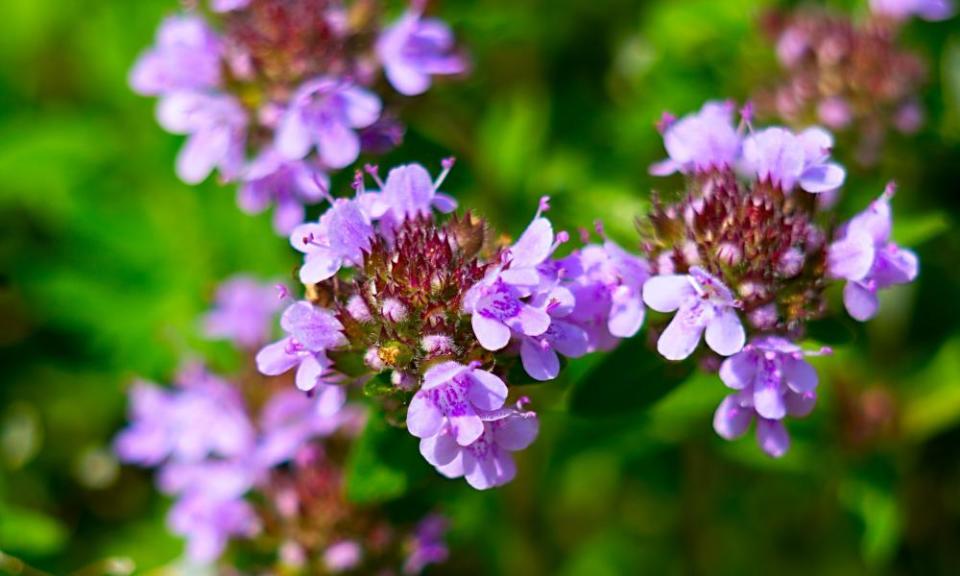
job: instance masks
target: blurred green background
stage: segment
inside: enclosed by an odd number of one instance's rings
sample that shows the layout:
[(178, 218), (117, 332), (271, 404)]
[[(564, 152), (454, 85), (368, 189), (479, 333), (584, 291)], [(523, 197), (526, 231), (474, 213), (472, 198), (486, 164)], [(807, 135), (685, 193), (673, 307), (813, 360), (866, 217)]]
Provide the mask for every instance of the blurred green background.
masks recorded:
[[(919, 136), (892, 138), (878, 168), (851, 170), (839, 211), (854, 214), (893, 177), (901, 184), (895, 203), (895, 238), (918, 251), (922, 265), (918, 283), (886, 294), (880, 317), (864, 326), (844, 322), (819, 325), (813, 335), (836, 346), (837, 355), (819, 360), (821, 400), (810, 419), (789, 422), (794, 448), (781, 460), (766, 459), (751, 438), (728, 444), (713, 434), (710, 417), (726, 390), (716, 377), (665, 367), (653, 359), (642, 336), (612, 355), (573, 362), (559, 381), (529, 389), (544, 422), (541, 438), (521, 456), (518, 479), (504, 489), (483, 494), (425, 472), (410, 478), (413, 499), (431, 495), (453, 519), (452, 560), (434, 573), (565, 574), (956, 574), (960, 569), (960, 243), (957, 165), (960, 161), (960, 29), (957, 21), (909, 24), (902, 40), (930, 61), (931, 81), (923, 95), (929, 121)], [(150, 474), (121, 468), (109, 454), (109, 441), (124, 421), (125, 389), (137, 374), (166, 382), (183, 356), (224, 353), (199, 339), (197, 322), (219, 280), (242, 270), (267, 278), (288, 277), (298, 261), (284, 239), (274, 237), (268, 216), (248, 217), (235, 208), (233, 190), (214, 183), (189, 188), (174, 177), (172, 162), (182, 139), (163, 133), (153, 120), (154, 101), (136, 96), (126, 86), (127, 71), (175, 0), (17, 0), (0, 3), (0, 539), (0, 550), (54, 574), (66, 573), (114, 555), (130, 556), (145, 573), (179, 556), (182, 547), (163, 527), (167, 502), (152, 489)], [(757, 18), (771, 2), (740, 0), (451, 0), (433, 3), (473, 54), (474, 74), (404, 103), (403, 116), (410, 126), (405, 144), (379, 164), (420, 161), (435, 169), (449, 153), (460, 160), (445, 189), (514, 236), (524, 228), (543, 193), (553, 195), (553, 221), (570, 231), (602, 218), (609, 233), (627, 247), (635, 245), (634, 218), (644, 212), (653, 186), (667, 192), (680, 181), (650, 179), (646, 166), (664, 155), (654, 124), (663, 110), (686, 113), (710, 98), (745, 98), (777, 74), (772, 50), (758, 31)], [(834, 4), (863, 13), (865, 1)], [(850, 160), (842, 141), (834, 155)]]

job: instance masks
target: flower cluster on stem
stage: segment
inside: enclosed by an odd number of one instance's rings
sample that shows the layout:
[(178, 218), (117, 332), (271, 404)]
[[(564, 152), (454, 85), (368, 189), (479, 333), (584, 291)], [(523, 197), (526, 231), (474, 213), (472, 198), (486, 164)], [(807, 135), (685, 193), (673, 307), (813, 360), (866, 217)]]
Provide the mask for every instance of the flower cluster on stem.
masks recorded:
[(158, 120), (167, 131), (188, 136), (176, 162), (177, 175), (186, 183), (201, 183), (216, 169), (222, 180), (239, 184), (238, 203), (245, 212), (258, 213), (275, 203), (274, 227), (285, 235), (304, 220), (304, 206), (322, 201), (330, 172), (352, 165), (363, 151), (381, 153), (400, 143), (404, 127), (384, 105), (386, 95), (372, 90), (381, 71), (396, 92), (406, 97), (425, 93), (435, 77), (462, 74), (468, 69), (465, 57), (457, 51), (452, 32), (443, 21), (425, 15), (426, 1), (417, 0), (394, 22), (384, 25), (380, 16), (382, 8), (377, 0), (346, 2), (339, 0), (212, 0), (206, 12), (203, 4), (163, 20), (153, 46), (139, 57), (130, 74), (131, 87), (140, 94), (159, 97)]

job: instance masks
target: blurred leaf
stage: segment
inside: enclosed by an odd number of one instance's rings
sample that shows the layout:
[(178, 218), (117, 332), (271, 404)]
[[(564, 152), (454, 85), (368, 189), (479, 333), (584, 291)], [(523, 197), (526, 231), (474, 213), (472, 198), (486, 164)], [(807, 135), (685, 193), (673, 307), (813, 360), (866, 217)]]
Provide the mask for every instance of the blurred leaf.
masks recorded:
[(404, 430), (388, 425), (382, 413), (370, 413), (364, 429), (353, 448), (346, 464), (346, 495), (351, 501), (359, 503), (373, 503), (391, 500), (403, 495), (416, 480), (424, 476), (426, 469), (419, 452), (417, 439)]
[(912, 214), (898, 215), (894, 228), (894, 237), (899, 244), (909, 247), (918, 246), (939, 236), (952, 227), (949, 218), (945, 212), (933, 212), (929, 213), (916, 215)]
[(64, 526), (56, 519), (43, 513), (36, 511), (0, 503), (0, 548), (13, 552), (43, 555), (55, 553), (63, 547), (67, 540), (67, 532)]
[(849, 344), (853, 342), (857, 339), (857, 328), (853, 321), (843, 314), (834, 314), (823, 319), (811, 321), (807, 325), (807, 336), (811, 339), (823, 344), (834, 346), (839, 346)]
[(917, 441), (921, 441), (960, 421), (960, 388), (957, 384), (960, 380), (960, 339), (953, 339), (944, 345), (930, 364), (908, 387), (909, 397), (905, 399), (901, 424), (905, 436)]
[(862, 480), (848, 480), (840, 486), (840, 499), (863, 523), (864, 528), (861, 540), (861, 551), (867, 564), (873, 566), (881, 566), (887, 564), (893, 556), (899, 543), (901, 531), (901, 521), (896, 498), (889, 488), (879, 486), (875, 483)]
[(646, 347), (644, 338), (640, 337), (624, 341), (619, 348), (605, 356), (600, 364), (574, 385), (569, 398), (569, 410), (576, 415), (591, 417), (611, 416), (640, 411), (648, 408), (689, 376), (692, 370), (691, 363), (670, 363)]

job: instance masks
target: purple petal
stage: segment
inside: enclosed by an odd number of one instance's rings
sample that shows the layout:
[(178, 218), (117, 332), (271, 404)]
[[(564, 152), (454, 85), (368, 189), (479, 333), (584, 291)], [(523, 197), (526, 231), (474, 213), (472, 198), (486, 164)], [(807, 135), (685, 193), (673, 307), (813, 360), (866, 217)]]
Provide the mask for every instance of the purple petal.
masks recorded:
[(848, 281), (844, 287), (843, 294), (844, 303), (847, 310), (851, 317), (861, 322), (869, 320), (876, 314), (879, 304), (876, 291), (863, 286), (859, 282)]
[(479, 369), (475, 369), (469, 375), (474, 380), (468, 392), (468, 398), (472, 405), (478, 409), (487, 411), (496, 410), (502, 407), (508, 394), (508, 390), (506, 385), (500, 378), (489, 372)]
[(471, 408), (467, 407), (465, 413), (457, 415), (448, 415), (448, 419), (451, 427), (454, 431), (456, 442), (461, 446), (468, 446), (474, 442), (484, 434), (484, 425), (481, 419)]
[(543, 310), (525, 304), (521, 306), (518, 316), (506, 322), (512, 327), (517, 328), (524, 334), (531, 336), (538, 336), (546, 332), (550, 325), (551, 319), (548, 313)]
[(657, 346), (658, 352), (667, 359), (677, 361), (682, 360), (690, 356), (696, 348), (702, 335), (704, 328), (701, 324), (690, 323), (688, 316), (681, 310), (668, 325), (658, 340)]
[(431, 367), (424, 373), (422, 389), (429, 390), (446, 385), (451, 382), (462, 373), (468, 370), (468, 367), (454, 361), (446, 361)]
[(802, 359), (793, 358), (787, 357), (782, 362), (782, 370), (784, 379), (788, 387), (795, 392), (802, 393), (813, 391), (818, 386), (818, 377), (816, 371), (809, 363)]
[(830, 275), (834, 277), (850, 280), (861, 280), (869, 273), (875, 258), (875, 251), (872, 239), (864, 233), (851, 229), (845, 238), (835, 242), (829, 246), (827, 257), (827, 264)]
[(510, 247), (511, 267), (516, 268), (536, 266), (545, 260), (550, 254), (554, 237), (552, 225), (546, 218), (539, 217), (534, 219), (519, 239)]
[(304, 264), (300, 269), (299, 276), (300, 281), (305, 284), (315, 284), (332, 277), (339, 271), (343, 264), (342, 259), (338, 257), (333, 256), (330, 251), (318, 248), (307, 258)]
[(720, 367), (719, 376), (726, 386), (732, 389), (741, 390), (751, 385), (753, 382), (757, 372), (756, 358), (753, 352), (747, 351), (743, 351), (724, 360)]
[(487, 350), (494, 351), (504, 348), (510, 340), (511, 330), (506, 325), (499, 321), (494, 319), (488, 318), (479, 313), (473, 313), (471, 320), (472, 326), (475, 334), (482, 347)]
[(291, 338), (284, 338), (284, 339), (266, 346), (259, 351), (256, 357), (256, 363), (259, 371), (264, 375), (273, 376), (281, 374), (286, 372), (295, 366), (300, 362), (300, 358), (296, 355), (287, 353)]
[(539, 431), (539, 422), (535, 414), (530, 412), (516, 414), (499, 421), (493, 431), (494, 441), (502, 448), (509, 451), (517, 451), (525, 449), (536, 439)]
[(833, 163), (826, 163), (812, 166), (804, 170), (800, 177), (800, 186), (806, 191), (812, 193), (819, 193), (834, 190), (842, 186), (846, 175), (845, 171), (840, 165)]
[(619, 286), (614, 291), (612, 295), (613, 304), (611, 308), (608, 324), (609, 331), (616, 337), (627, 338), (634, 336), (640, 329), (644, 320), (645, 310), (638, 294), (635, 294), (628, 286)]
[(728, 308), (722, 311), (706, 325), (706, 341), (710, 348), (722, 356), (729, 356), (738, 352), (743, 348), (746, 339), (743, 326), (735, 310)]
[(903, 284), (911, 282), (915, 279), (918, 273), (918, 258), (912, 251), (890, 244), (877, 251), (874, 266), (870, 274), (871, 278), (876, 282), (877, 287), (882, 288), (898, 284)]
[(813, 409), (816, 402), (816, 393), (812, 391), (800, 394), (788, 392), (785, 397), (787, 412), (790, 416), (797, 417), (806, 417)]
[(314, 355), (304, 357), (296, 373), (295, 382), (297, 388), (304, 391), (308, 391), (314, 389), (318, 384), (327, 367)]
[(427, 462), (436, 467), (449, 465), (460, 454), (461, 448), (454, 440), (450, 434), (440, 433), (423, 438), (420, 443), (420, 451)]
[(443, 421), (443, 416), (438, 407), (431, 397), (429, 393), (421, 390), (414, 395), (408, 408), (407, 419), (407, 428), (412, 435), (421, 438), (428, 438), (436, 435), (440, 432)]
[(757, 437), (758, 443), (765, 453), (773, 457), (778, 458), (782, 456), (788, 451), (790, 444), (790, 440), (785, 427), (782, 422), (775, 420), (770, 420), (762, 418), (758, 418), (757, 427)]
[(284, 115), (276, 132), (274, 145), (277, 151), (287, 158), (294, 160), (302, 159), (308, 154), (312, 144), (310, 132), (302, 119), (299, 109), (291, 109)]
[(687, 275), (662, 275), (650, 278), (643, 286), (643, 299), (647, 306), (659, 312), (671, 312), (677, 310), (685, 300), (695, 295), (695, 291)]
[(781, 378), (780, 374), (771, 370), (763, 370), (758, 372), (758, 376), (755, 381), (753, 397), (754, 407), (759, 416), (770, 419), (779, 420), (787, 414), (782, 393)]
[(741, 406), (737, 399), (736, 395), (730, 395), (725, 398), (718, 407), (715, 413), (713, 423), (714, 428), (718, 435), (727, 440), (731, 440), (741, 436), (746, 432), (753, 417), (754, 413), (752, 409)]
[(523, 338), (521, 346), (521, 358), (523, 366), (528, 375), (533, 378), (540, 381), (547, 381), (556, 378), (559, 373), (560, 367), (559, 359), (555, 351), (550, 346), (544, 347), (534, 338)]
[(516, 469), (512, 456), (507, 453), (489, 453), (482, 457), (476, 457), (473, 466), (466, 470), (465, 478), (470, 486), (479, 490), (483, 490), (502, 485), (509, 482), (515, 477)]
[(319, 156), (325, 166), (335, 169), (343, 168), (351, 164), (358, 158), (360, 151), (360, 140), (356, 133), (348, 126), (342, 122), (335, 120), (327, 120), (318, 127), (315, 136)]

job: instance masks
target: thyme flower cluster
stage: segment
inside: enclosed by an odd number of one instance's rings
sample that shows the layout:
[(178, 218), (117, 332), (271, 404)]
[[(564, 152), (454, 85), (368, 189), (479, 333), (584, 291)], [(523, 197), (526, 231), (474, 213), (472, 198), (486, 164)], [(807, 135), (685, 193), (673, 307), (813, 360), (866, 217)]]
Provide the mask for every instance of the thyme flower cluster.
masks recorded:
[(426, 92), (434, 77), (465, 73), (467, 60), (457, 51), (451, 29), (441, 20), (425, 16), (425, 1), (417, 0), (397, 20), (383, 26), (380, 3), (375, 0), (249, 0), (245, 2), (214, 0), (205, 12), (202, 5), (165, 19), (158, 30), (155, 45), (141, 55), (130, 74), (130, 82), (136, 93), (160, 97), (156, 118), (165, 130), (188, 137), (176, 160), (177, 175), (185, 182), (196, 185), (216, 169), (223, 181), (239, 183), (238, 203), (245, 212), (258, 213), (275, 203), (274, 226), (283, 235), (304, 220), (304, 205), (320, 202), (329, 183), (328, 173), (352, 165), (363, 151), (381, 153), (401, 143), (404, 127), (383, 102), (390, 93), (376, 87), (381, 72), (395, 92), (408, 97)]
[(675, 314), (659, 334), (656, 348), (667, 360), (680, 361), (692, 356), (703, 338), (711, 352), (723, 358), (718, 375), (733, 392), (718, 408), (713, 425), (720, 436), (730, 439), (744, 434), (751, 422), (756, 419), (758, 443), (771, 456), (782, 456), (790, 445), (783, 418), (806, 416), (816, 401), (817, 375), (805, 357), (827, 353), (830, 349), (804, 350), (797, 343), (804, 339), (807, 323), (828, 313), (824, 292), (833, 281), (844, 280), (843, 299), (848, 313), (860, 322), (870, 319), (878, 310), (878, 290), (912, 281), (919, 271), (916, 255), (890, 241), (892, 185), (863, 212), (835, 230), (830, 227), (830, 211), (817, 195), (835, 193), (845, 183), (846, 170), (830, 158), (834, 138), (818, 126), (796, 133), (784, 127), (751, 128), (751, 109), (746, 107), (740, 127), (734, 125), (735, 108), (732, 102), (709, 102), (698, 112), (677, 120), (667, 116), (661, 126), (669, 158), (650, 167), (654, 174), (682, 173), (685, 185), (677, 200), (669, 203), (655, 197), (654, 208), (641, 226), (642, 244), (655, 274), (642, 286), (645, 305), (659, 312)]
[(295, 368), (297, 387), (309, 391), (322, 391), (351, 382), (362, 382), (364, 392), (379, 401), (388, 419), (420, 439), (421, 455), (446, 477), (464, 477), (470, 485), (481, 490), (509, 482), (517, 472), (511, 453), (525, 448), (537, 437), (539, 422), (526, 397), (511, 395), (507, 376), (518, 363), (532, 380), (551, 380), (560, 373), (560, 357), (578, 357), (637, 333), (643, 320), (640, 286), (648, 273), (645, 262), (612, 244), (589, 246), (564, 259), (553, 258), (554, 251), (569, 238), (565, 232), (555, 233), (545, 214), (550, 205), (545, 197), (529, 226), (513, 244), (497, 245), (484, 220), (469, 212), (440, 221), (434, 213), (452, 212), (456, 202), (439, 190), (453, 160), (446, 160), (442, 174), (434, 181), (424, 167), (414, 164), (395, 167), (382, 181), (375, 166), (366, 168), (379, 189), (368, 192), (358, 172), (353, 198), (330, 198), (330, 206), (317, 222), (300, 225), (291, 235), (291, 244), (305, 255), (298, 277), (306, 285), (307, 299), (289, 305), (280, 322), (286, 336), (261, 350), (256, 361), (264, 374), (279, 374)]
[[(426, 516), (418, 525), (394, 524), (377, 507), (355, 505), (344, 498), (344, 459), (366, 417), (360, 405), (348, 403), (344, 388), (332, 386), (311, 397), (295, 390), (286, 379), (269, 379), (251, 371), (229, 378), (220, 377), (198, 362), (190, 362), (180, 371), (172, 388), (141, 381), (131, 388), (130, 423), (117, 437), (114, 447), (123, 462), (157, 469), (158, 488), (175, 499), (167, 520), (172, 531), (187, 540), (187, 556), (196, 563), (213, 563), (227, 554), (228, 549), (252, 551), (269, 547), (275, 553), (265, 561), (276, 570), (331, 573), (388, 570), (416, 575), (428, 564), (445, 560), (447, 554), (443, 539), (446, 523), (439, 515)], [(249, 348), (253, 331), (262, 336), (253, 344), (261, 346), (274, 320), (274, 313), (262, 314), (264, 307), (276, 309), (278, 301), (274, 288), (240, 276), (225, 283), (218, 293), (218, 305), (205, 319), (206, 327), (215, 327), (217, 335)]]

